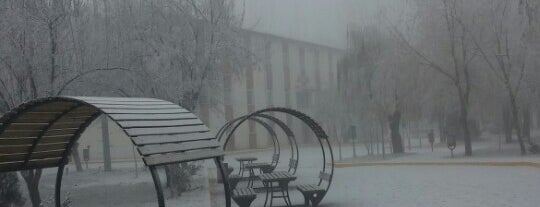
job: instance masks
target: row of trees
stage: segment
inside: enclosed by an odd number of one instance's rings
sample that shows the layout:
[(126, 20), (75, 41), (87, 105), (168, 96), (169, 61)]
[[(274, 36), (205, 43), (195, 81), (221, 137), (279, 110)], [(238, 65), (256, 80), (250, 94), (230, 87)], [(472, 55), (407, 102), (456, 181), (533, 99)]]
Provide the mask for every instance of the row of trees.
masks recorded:
[[(540, 22), (538, 18), (540, 11), (540, 4), (534, 1), (481, 0), (477, 1), (453, 0), (440, 0), (436, 1), (405, 1), (409, 10), (382, 10), (377, 17), (377, 26), (351, 27), (348, 52), (339, 65), (340, 95), (343, 105), (335, 109), (345, 123), (357, 123), (364, 135), (373, 135), (373, 123), (377, 123), (381, 131), (378, 135), (383, 137), (388, 126), (393, 150), (397, 154), (403, 152), (400, 129), (409, 125), (430, 122), (439, 124), (442, 142), (445, 136), (457, 137), (464, 141), (466, 155), (472, 155), (472, 141), (477, 133), (475, 128), (505, 128), (510, 140), (514, 131), (522, 154), (526, 154), (528, 145), (534, 145), (530, 139), (531, 112), (539, 110), (538, 101), (540, 97), (539, 84), (540, 73), (538, 60), (540, 49)], [(452, 129), (451, 124), (459, 124), (459, 127)], [(435, 127), (431, 124), (423, 125), (428, 128)]]
[[(0, 113), (4, 113), (23, 102), (41, 97), (71, 94), (84, 95), (145, 96), (169, 100), (195, 111), (199, 100), (206, 90), (218, 85), (224, 68), (239, 68), (248, 62), (249, 54), (245, 49), (238, 46), (237, 29), (241, 22), (241, 18), (233, 15), (233, 2), (226, 0), (119, 0), (115, 1), (105, 0), (0, 0)], [(20, 172), (26, 182), (33, 206), (40, 207), (39, 183), (42, 171), (39, 169)], [(167, 168), (171, 179), (185, 171), (190, 171), (194, 166), (182, 166), (174, 165)], [(183, 189), (178, 186), (180, 182), (171, 182), (171, 190)]]

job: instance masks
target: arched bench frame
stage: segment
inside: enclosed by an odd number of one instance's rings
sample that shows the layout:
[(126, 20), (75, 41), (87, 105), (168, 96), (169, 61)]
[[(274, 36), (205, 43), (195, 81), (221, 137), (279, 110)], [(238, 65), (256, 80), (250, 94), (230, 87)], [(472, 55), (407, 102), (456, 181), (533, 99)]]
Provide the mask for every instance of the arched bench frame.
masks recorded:
[[(317, 138), (322, 153), (323, 161), (321, 173), (326, 173), (330, 175), (327, 179), (319, 178), (319, 181), (317, 185), (321, 185), (325, 179), (328, 181), (327, 185), (325, 186), (326, 192), (329, 190), (332, 183), (334, 171), (334, 157), (332, 149), (331, 144), (326, 133), (319, 124), (310, 117), (303, 113), (293, 109), (277, 107), (270, 108), (259, 110), (245, 116), (240, 117), (226, 138), (224, 145), (224, 149), (228, 142), (232, 137), (233, 133), (237, 130), (240, 125), (253, 117), (257, 117), (262, 115), (264, 117), (273, 117), (275, 118), (271, 121), (280, 120), (272, 116), (268, 114), (276, 112), (282, 113), (293, 116), (298, 119), (304, 123), (310, 128)], [(328, 151), (329, 159), (327, 159), (327, 153), (325, 147), (326, 146)], [(322, 200), (326, 194), (323, 194), (320, 200)], [(330, 169), (327, 168), (327, 165), (330, 165)], [(295, 139), (295, 136), (290, 136), (294, 139)], [(328, 160), (331, 163), (327, 163)], [(284, 122), (278, 121), (282, 123)]]
[[(268, 130), (270, 134), (276, 134), (271, 126), (264, 121), (260, 120), (261, 118), (267, 120), (272, 123), (277, 124), (285, 134), (290, 147), (291, 152), (291, 156), (289, 160), (289, 172), (295, 174), (297, 169), (299, 156), (298, 146), (296, 140), (292, 131), (284, 122), (277, 118), (266, 114), (258, 114), (254, 116), (247, 119), (253, 121), (262, 125)], [(228, 122), (221, 127), (216, 136), (218, 141), (222, 142), (225, 134), (227, 134), (225, 141), (223, 143), (223, 150), (225, 150), (231, 138), (235, 131), (231, 129), (233, 129), (239, 121), (243, 120), (247, 115), (238, 117)], [(277, 136), (271, 138), (277, 140), (272, 142), (274, 142), (274, 155), (277, 149), (278, 153), (280, 148), (279, 142)], [(276, 147), (275, 143), (277, 143), (277, 147)]]
[[(213, 159), (222, 175), (227, 207), (231, 206), (231, 198), (228, 183), (224, 176), (224, 171), (221, 158), (224, 154), (220, 144), (215, 139), (215, 135), (193, 114), (174, 103), (152, 98), (123, 98), (101, 97), (51, 97), (33, 100), (18, 106), (0, 118), (0, 149), (11, 149), (11, 153), (0, 154), (0, 172), (26, 170), (58, 167), (55, 188), (55, 201), (56, 207), (61, 207), (61, 186), (64, 169), (73, 146), (88, 126), (98, 117), (102, 114), (106, 115), (116, 123), (131, 140), (136, 147), (144, 162), (149, 168), (154, 182), (159, 206), (164, 207), (165, 203), (161, 183), (156, 168), (158, 166), (207, 159)], [(60, 147), (50, 148), (51, 143), (56, 144), (60, 143)], [(52, 141), (58, 139), (63, 142)], [(45, 148), (47, 151), (38, 151)], [(16, 145), (21, 147), (12, 147)]]

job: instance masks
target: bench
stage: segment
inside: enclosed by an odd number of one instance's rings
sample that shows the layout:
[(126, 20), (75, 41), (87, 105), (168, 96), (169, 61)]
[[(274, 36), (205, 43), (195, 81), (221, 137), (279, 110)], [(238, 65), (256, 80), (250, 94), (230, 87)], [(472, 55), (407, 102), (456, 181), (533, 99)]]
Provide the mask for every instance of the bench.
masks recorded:
[(229, 182), (229, 186), (231, 190), (237, 189), (236, 188), (237, 184), (241, 181), (242, 177), (241, 175), (234, 174), (230, 174), (228, 177)]
[(302, 194), (304, 198), (305, 202), (305, 206), (309, 206), (310, 202), (314, 207), (318, 205), (326, 193), (328, 189), (322, 186), (321, 185), (322, 181), (324, 181), (329, 182), (331, 179), (331, 175), (327, 173), (323, 172), (320, 172), (319, 177), (321, 181), (319, 184), (308, 184), (298, 185), (297, 188)]
[(271, 163), (253, 163), (256, 164), (262, 164), (260, 165), (266, 164), (265, 166), (260, 168), (260, 169), (262, 172), (263, 173), (270, 173), (274, 171), (278, 163), (280, 154), (273, 154)]
[(241, 207), (249, 207), (256, 197), (256, 192), (251, 188), (237, 188), (239, 189), (234, 189), (232, 192), (232, 199)]

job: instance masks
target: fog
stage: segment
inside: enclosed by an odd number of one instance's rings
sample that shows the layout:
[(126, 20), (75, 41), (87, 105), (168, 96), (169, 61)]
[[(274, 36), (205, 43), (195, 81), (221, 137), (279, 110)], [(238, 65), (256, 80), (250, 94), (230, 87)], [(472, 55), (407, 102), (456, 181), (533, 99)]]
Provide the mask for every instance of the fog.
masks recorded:
[(377, 14), (386, 10), (403, 9), (404, 3), (400, 0), (396, 1), (388, 0), (336, 0), (332, 1), (324, 0), (271, 1), (261, 0), (235, 0), (236, 12), (241, 16), (244, 12), (244, 28), (252, 29), (258, 31), (270, 33), (294, 39), (302, 40), (344, 49), (347, 47), (347, 27), (351, 24), (358, 26), (374, 24), (377, 22)]
[(266, 206), (269, 197), (280, 206), (334, 206), (499, 207), (512, 206), (537, 207), (540, 202), (540, 80), (540, 3), (536, 0), (171, 0), (0, 0), (0, 207), (97, 206), (134, 207), (153, 206), (226, 206), (232, 193), (232, 206)]

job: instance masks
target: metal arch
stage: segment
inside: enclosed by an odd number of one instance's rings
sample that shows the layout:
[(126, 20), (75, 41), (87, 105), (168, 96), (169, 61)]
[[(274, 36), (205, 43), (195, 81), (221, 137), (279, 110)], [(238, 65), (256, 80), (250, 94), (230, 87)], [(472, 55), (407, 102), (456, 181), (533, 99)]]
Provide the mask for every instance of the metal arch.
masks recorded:
[(74, 136), (69, 142), (62, 156), (62, 159), (59, 161), (57, 174), (55, 186), (55, 199), (56, 207), (61, 207), (62, 205), (60, 200), (61, 194), (61, 187), (64, 168), (67, 162), (67, 158), (71, 151), (75, 142), (79, 139), (81, 135), (86, 129), (95, 119), (102, 113), (98, 111), (85, 121), (85, 123), (80, 126)]
[[(274, 155), (277, 154), (279, 155), (281, 153), (279, 141), (275, 132), (269, 124), (255, 117), (251, 117), (250, 120), (260, 124), (269, 132), (272, 138), (272, 140), (274, 148)], [(233, 125), (233, 123), (239, 120), (243, 117), (239, 117), (239, 118), (234, 119), (223, 126), (218, 133), (217, 138), (219, 142), (225, 133), (229, 132), (229, 135), (234, 134), (235, 131), (229, 131), (229, 127)], [(223, 150), (227, 146), (228, 140), (228, 138), (223, 145)], [(275, 162), (276, 168), (278, 161), (279, 163), (279, 156), (276, 163)], [(227, 136), (230, 137), (232, 136)]]
[[(323, 157), (323, 166), (322, 172), (326, 172), (326, 155), (322, 140), (320, 139), (325, 139), (329, 149), (331, 157), (331, 172), (330, 177), (328, 181), (328, 186), (325, 188), (329, 189), (333, 179), (334, 167), (334, 159), (332, 149), (326, 133), (319, 124), (310, 117), (303, 113), (293, 109), (278, 107), (272, 107), (256, 111), (243, 117), (235, 126), (232, 130), (234, 131), (244, 122), (254, 116), (265, 113), (270, 112), (279, 112), (291, 115), (299, 119), (303, 122), (310, 127), (317, 137), (322, 151)], [(318, 186), (322, 183), (322, 178), (320, 178)], [(230, 139), (231, 135), (230, 133), (226, 140)], [(324, 194), (323, 197), (327, 194)]]
[(292, 130), (281, 120), (273, 116), (265, 114), (258, 114), (257, 117), (260, 117), (268, 119), (273, 122), (277, 124), (285, 133), (286, 134), (288, 139), (289, 139), (289, 143), (291, 150), (291, 158), (289, 161), (289, 172), (291, 171), (290, 162), (296, 158), (296, 165), (294, 168), (293, 174), (295, 174), (297, 170), (298, 165), (299, 155), (298, 144), (297, 144), (295, 136)]
[[(296, 141), (295, 136), (293, 132), (284, 122), (277, 118), (266, 114), (258, 114), (253, 117), (249, 118), (252, 119), (255, 117), (260, 118), (264, 118), (276, 124), (284, 131), (287, 136), (288, 141), (291, 148), (291, 158), (289, 159), (289, 163), (296, 158), (297, 162), (299, 159), (299, 154), (298, 145)], [(234, 123), (246, 117), (247, 115), (238, 117), (228, 122), (220, 128), (216, 137), (220, 142), (225, 132), (226, 133)], [(223, 145), (224, 150), (232, 136), (228, 136), (225, 141)], [(295, 174), (297, 169), (297, 163), (294, 169), (293, 174)], [(270, 126), (271, 130), (274, 129)], [(289, 171), (291, 170), (289, 167)], [(231, 132), (232, 133), (235, 131)]]

